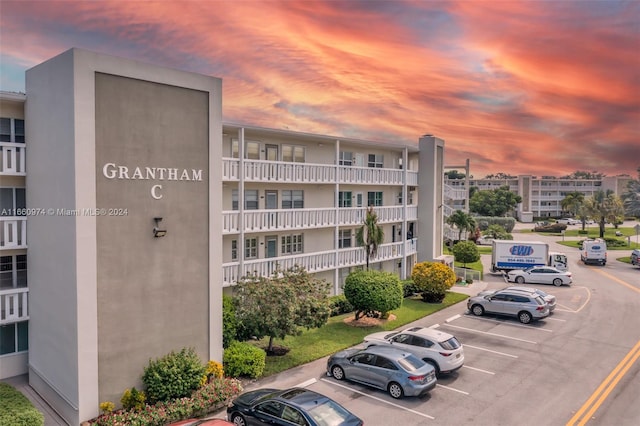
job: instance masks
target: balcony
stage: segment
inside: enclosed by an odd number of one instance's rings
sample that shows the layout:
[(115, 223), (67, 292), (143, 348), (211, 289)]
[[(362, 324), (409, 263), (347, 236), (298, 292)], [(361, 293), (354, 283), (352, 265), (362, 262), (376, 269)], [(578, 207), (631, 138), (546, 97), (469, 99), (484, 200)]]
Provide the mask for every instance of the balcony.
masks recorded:
[(27, 248), (27, 218), (23, 216), (0, 216), (0, 250), (7, 249)]
[[(279, 231), (284, 230), (322, 228), (338, 226), (346, 226), (361, 225), (366, 215), (366, 208), (359, 207), (355, 208), (347, 208), (293, 209), (244, 210), (244, 232)], [(381, 206), (373, 208), (380, 224), (403, 222), (403, 206)], [(223, 234), (230, 234), (239, 233), (239, 211), (223, 211)], [(417, 221), (417, 205), (407, 206), (407, 221)]]
[[(315, 184), (333, 184), (337, 183), (346, 184), (404, 185), (404, 170), (346, 166), (338, 166), (331, 164), (294, 163), (257, 160), (245, 160), (243, 170), (240, 170), (240, 160), (231, 158), (223, 158), (222, 173), (224, 181), (239, 181), (241, 175), (246, 182), (310, 183)], [(414, 171), (407, 171), (407, 185), (418, 186), (418, 173)]]
[[(366, 265), (366, 260), (363, 246), (350, 248), (289, 256), (245, 261), (241, 270), (239, 262), (227, 263), (223, 264), (223, 286), (232, 286), (242, 277), (252, 273), (262, 276), (270, 276), (278, 267), (285, 270), (297, 265), (303, 267), (308, 273), (315, 273), (340, 268)], [(417, 239), (405, 240), (407, 241), (384, 244), (379, 246), (377, 256), (369, 261), (373, 263), (402, 258), (417, 253)]]
[(26, 176), (26, 148), (24, 143), (20, 143), (0, 142), (0, 175), (9, 175)]
[(29, 319), (28, 310), (28, 288), (18, 288), (16, 289), (0, 290), (0, 325), (2, 325), (27, 320)]
[(465, 189), (461, 189), (455, 188), (449, 185), (444, 185), (444, 196), (452, 200), (466, 200), (466, 199), (468, 195), (468, 191)]

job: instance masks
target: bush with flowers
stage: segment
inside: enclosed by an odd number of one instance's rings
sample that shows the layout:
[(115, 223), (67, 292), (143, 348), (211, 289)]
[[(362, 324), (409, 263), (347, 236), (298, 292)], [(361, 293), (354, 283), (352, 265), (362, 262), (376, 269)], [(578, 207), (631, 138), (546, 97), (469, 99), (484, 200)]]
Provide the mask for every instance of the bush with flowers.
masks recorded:
[(240, 381), (236, 379), (219, 377), (213, 377), (209, 382), (192, 393), (190, 397), (185, 397), (159, 402), (154, 405), (147, 404), (140, 410), (120, 410), (100, 416), (90, 421), (89, 425), (102, 426), (144, 426), (163, 426), (182, 419), (203, 416), (226, 405), (242, 392), (242, 386)]

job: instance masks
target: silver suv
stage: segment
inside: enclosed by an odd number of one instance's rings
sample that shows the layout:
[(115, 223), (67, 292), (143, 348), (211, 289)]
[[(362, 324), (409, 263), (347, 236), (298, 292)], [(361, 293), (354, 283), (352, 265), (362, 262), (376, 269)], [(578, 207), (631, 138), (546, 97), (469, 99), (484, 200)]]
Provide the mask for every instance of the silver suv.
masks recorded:
[(505, 289), (486, 295), (479, 295), (468, 299), (467, 304), (468, 309), (475, 315), (480, 316), (489, 313), (512, 316), (516, 317), (522, 324), (527, 324), (534, 320), (538, 320), (546, 317), (551, 313), (548, 304), (542, 297), (535, 293), (526, 293), (522, 291), (512, 291)]

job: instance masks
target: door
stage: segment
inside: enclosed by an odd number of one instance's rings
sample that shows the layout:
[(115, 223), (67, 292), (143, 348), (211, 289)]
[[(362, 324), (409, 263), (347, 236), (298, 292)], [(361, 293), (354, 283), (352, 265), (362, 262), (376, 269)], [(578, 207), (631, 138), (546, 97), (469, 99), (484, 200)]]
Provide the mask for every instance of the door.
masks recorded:
[(356, 202), (356, 207), (363, 207), (363, 193), (361, 192), (359, 192), (355, 194)]
[(270, 258), (277, 257), (277, 236), (269, 236), (265, 238), (265, 256), (266, 258)]
[(365, 167), (365, 155), (361, 153), (355, 153), (355, 166), (358, 167)]
[(279, 169), (278, 160), (278, 145), (265, 145), (265, 160), (269, 162), (266, 166), (267, 168), (267, 177), (272, 180), (277, 179), (278, 175), (278, 167)]
[[(265, 190), (265, 208), (268, 210), (278, 210), (278, 192), (274, 190)], [(267, 212), (267, 225), (269, 229), (273, 229), (277, 228), (278, 224), (278, 213), (275, 211), (271, 212)]]

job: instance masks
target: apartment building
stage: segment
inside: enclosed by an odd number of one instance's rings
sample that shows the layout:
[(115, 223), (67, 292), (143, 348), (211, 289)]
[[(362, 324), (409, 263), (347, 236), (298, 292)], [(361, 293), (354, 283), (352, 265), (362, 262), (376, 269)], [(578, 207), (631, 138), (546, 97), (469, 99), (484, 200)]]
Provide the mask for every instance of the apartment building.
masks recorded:
[(547, 176), (518, 175), (510, 178), (454, 179), (445, 179), (445, 199), (448, 204), (446, 216), (457, 209), (465, 211), (464, 206), (468, 206), (468, 189), (475, 186), (480, 190), (494, 190), (504, 186), (522, 197), (522, 202), (516, 207), (516, 217), (520, 222), (528, 223), (538, 218), (559, 218), (567, 215), (562, 206), (562, 201), (568, 195), (575, 192), (583, 194), (585, 198), (592, 196), (598, 191), (612, 190), (615, 194), (622, 195), (626, 190), (626, 185), (632, 177), (624, 176), (614, 176), (595, 179), (579, 179), (559, 178)]
[(99, 401), (118, 401), (125, 388), (142, 385), (139, 377), (148, 360), (183, 347), (194, 347), (202, 359), (222, 360), (222, 293), (229, 292), (240, 277), (253, 273), (268, 275), (277, 269), (299, 265), (331, 283), (334, 294), (340, 293), (347, 273), (366, 264), (363, 247), (358, 247), (354, 236), (370, 205), (375, 210), (386, 237), (369, 266), (407, 277), (416, 261), (441, 259), (444, 141), (431, 135), (420, 136), (418, 143), (374, 142), (222, 122), (221, 80), (73, 48), (27, 71), (27, 95), (0, 92), (0, 125), (0, 379), (27, 373), (30, 384), (70, 425), (97, 416)]

